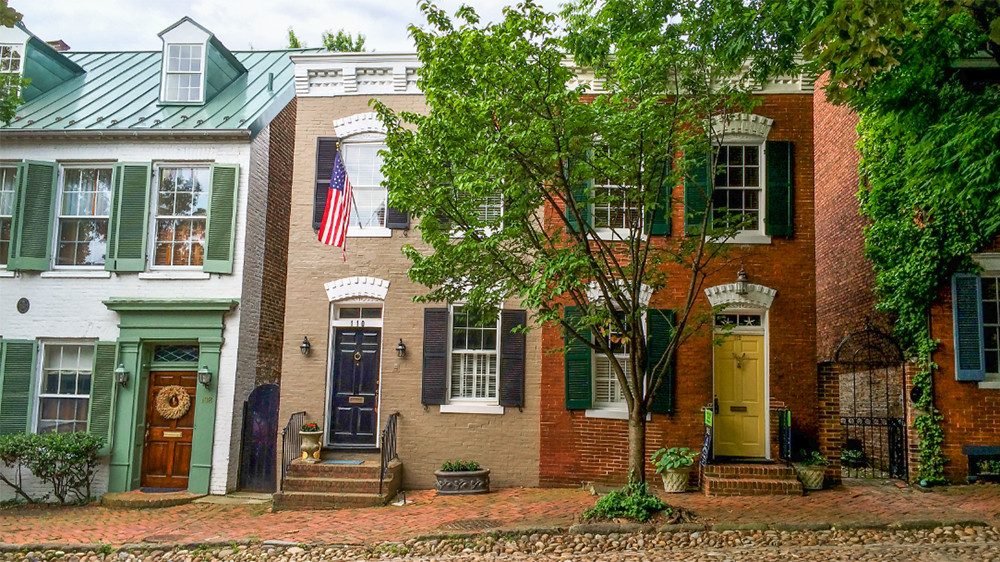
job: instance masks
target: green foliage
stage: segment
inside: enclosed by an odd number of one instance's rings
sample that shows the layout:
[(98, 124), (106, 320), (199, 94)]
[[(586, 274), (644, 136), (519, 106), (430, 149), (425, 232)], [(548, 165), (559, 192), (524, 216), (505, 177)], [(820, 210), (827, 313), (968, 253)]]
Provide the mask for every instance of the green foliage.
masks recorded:
[(90, 500), (92, 484), (96, 476), (98, 452), (104, 445), (104, 438), (82, 432), (72, 433), (16, 434), (0, 436), (0, 460), (8, 469), (14, 469), (15, 475), (11, 480), (0, 473), (0, 480), (12, 487), (17, 494), (30, 503), (44, 498), (32, 498), (21, 485), (21, 467), (25, 468), (37, 478), (51, 486), (52, 493), (60, 503), (74, 502), (82, 503)]
[(859, 468), (865, 466), (867, 463), (865, 454), (862, 450), (854, 449), (846, 449), (846, 448), (841, 451), (840, 459), (843, 466), (851, 468)]
[(13, 8), (9, 6), (9, 0), (0, 0), (0, 25), (7, 27), (12, 27), (22, 20), (22, 14)]
[(288, 39), (287, 48), (292, 49), (297, 49), (306, 47), (305, 43), (301, 42), (294, 31), (290, 26), (287, 31)]
[(993, 475), (1000, 475), (1000, 460), (992, 459), (984, 460), (978, 462), (978, 469), (981, 474), (985, 473)]
[(443, 463), (440, 470), (444, 472), (462, 472), (477, 471), (481, 470), (481, 466), (477, 461), (469, 460), (450, 460)]
[(303, 424), (300, 428), (300, 432), (316, 432), (321, 430), (317, 422), (308, 422)]
[(692, 466), (699, 453), (686, 447), (673, 447), (668, 449), (664, 448), (659, 449), (651, 455), (651, 461), (656, 468), (656, 473), (661, 473), (667, 470), (674, 470)]
[(322, 32), (322, 41), (324, 46), (328, 51), (335, 52), (365, 52), (365, 36), (359, 33), (355, 36), (340, 28), (335, 34), (329, 31)]
[(668, 505), (655, 495), (651, 493), (646, 482), (633, 482), (620, 489), (612, 491), (600, 498), (593, 507), (585, 511), (582, 516), (584, 520), (601, 520), (626, 519), (643, 523), (648, 521), (659, 512), (669, 509)]
[[(24, 102), (19, 93), (30, 83), (27, 79), (22, 79), (19, 74), (1, 73), (0, 78), (0, 123), (7, 125), (15, 118), (17, 108)], [(8, 0), (0, 0), (0, 25), (7, 27), (14, 27), (22, 18), (22, 14), (8, 5)]]
[(826, 457), (825, 457), (818, 451), (800, 451), (798, 464), (806, 466), (827, 466), (829, 463)]

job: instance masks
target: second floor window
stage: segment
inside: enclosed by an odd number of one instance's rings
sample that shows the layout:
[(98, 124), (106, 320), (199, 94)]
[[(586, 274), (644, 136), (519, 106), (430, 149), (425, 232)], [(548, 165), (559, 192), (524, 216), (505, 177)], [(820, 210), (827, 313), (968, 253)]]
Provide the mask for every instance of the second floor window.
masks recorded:
[(202, 64), (203, 46), (199, 44), (170, 44), (167, 49), (167, 59), (165, 67), (164, 84), (164, 101), (173, 102), (198, 102), (202, 100), (203, 68)]
[(378, 152), (387, 148), (382, 142), (345, 142), (342, 147), (344, 163), (351, 183), (354, 202), (351, 210), (350, 227), (355, 228), (377, 227), (384, 228), (386, 224), (387, 190), (382, 184), (384, 177), (381, 172), (382, 158)]
[[(598, 176), (594, 178), (592, 198), (593, 202), (592, 207), (593, 225), (595, 229), (620, 230), (628, 230), (635, 224), (639, 214), (638, 202), (629, 197), (632, 186), (620, 185), (610, 178)], [(601, 155), (608, 154), (607, 159), (599, 165), (603, 166), (614, 166), (611, 156), (610, 147), (598, 148)]]
[(10, 247), (12, 219), (15, 191), (15, 184), (17, 172), (17, 168), (13, 167), (0, 167), (0, 265), (5, 265), (8, 260)]
[(205, 236), (210, 170), (206, 167), (160, 167), (156, 190), (156, 206), (154, 256), (154, 266), (202, 266), (204, 258)]
[(105, 261), (111, 194), (112, 168), (65, 168), (60, 193), (58, 225), (58, 245), (56, 255), (56, 265), (83, 266), (103, 265)]
[(761, 145), (724, 145), (719, 148), (713, 187), (713, 219), (716, 225), (721, 227), (725, 225), (739, 226), (741, 230), (758, 231), (762, 229), (761, 212)]

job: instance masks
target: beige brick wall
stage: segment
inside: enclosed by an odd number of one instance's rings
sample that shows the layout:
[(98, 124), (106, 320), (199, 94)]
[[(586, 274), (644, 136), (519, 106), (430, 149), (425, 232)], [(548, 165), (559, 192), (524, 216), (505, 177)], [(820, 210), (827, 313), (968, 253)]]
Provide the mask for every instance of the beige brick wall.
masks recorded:
[[(419, 231), (393, 231), (393, 238), (348, 238), (346, 263), (339, 249), (319, 244), (311, 225), (315, 169), (316, 137), (334, 135), (333, 120), (370, 110), (367, 96), (343, 96), (339, 97), (302, 97), (298, 103), (291, 209), (280, 412), (279, 423), (283, 427), (292, 413), (304, 410), (312, 420), (323, 423), (327, 386), (327, 365), (329, 345), (329, 303), (323, 286), (326, 282), (350, 276), (372, 276), (390, 281), (383, 314), (381, 397), (382, 425), (388, 412), (400, 411), (398, 451), (404, 466), (404, 486), (411, 489), (434, 487), (433, 471), (444, 459), (474, 459), (491, 469), (494, 487), (538, 485), (539, 445), (540, 331), (532, 330), (527, 337), (526, 404), (523, 411), (508, 407), (503, 415), (441, 414), (436, 405), (425, 408), (420, 404), (423, 306), (411, 300), (424, 289), (406, 278), (409, 261), (401, 255), (402, 244), (419, 244)], [(421, 95), (394, 95), (381, 98), (396, 110), (421, 111), (424, 107)], [(309, 357), (303, 357), (298, 349), (304, 335), (308, 337), (314, 349)], [(401, 337), (408, 349), (406, 358), (397, 358), (394, 349)]]

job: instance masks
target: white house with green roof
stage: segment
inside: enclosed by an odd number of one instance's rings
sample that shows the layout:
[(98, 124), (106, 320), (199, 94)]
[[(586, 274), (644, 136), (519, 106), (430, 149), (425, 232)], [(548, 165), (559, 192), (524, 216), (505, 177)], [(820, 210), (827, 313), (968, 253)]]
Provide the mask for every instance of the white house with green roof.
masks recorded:
[[(159, 34), (162, 49), (142, 52), (58, 52), (22, 26), (0, 28), (0, 71), (18, 73), (28, 80), (16, 117), (0, 131), (0, 433), (86, 431), (107, 437), (106, 455), (97, 486), (99, 492), (154, 488), (220, 494), (238, 486), (244, 404), (254, 387), (277, 382), (280, 371), (288, 216), (295, 114), (293, 70), (288, 51), (230, 51), (211, 32), (186, 16)], [(274, 453), (274, 433), (265, 444), (248, 446), (252, 470), (267, 470), (266, 455)]]

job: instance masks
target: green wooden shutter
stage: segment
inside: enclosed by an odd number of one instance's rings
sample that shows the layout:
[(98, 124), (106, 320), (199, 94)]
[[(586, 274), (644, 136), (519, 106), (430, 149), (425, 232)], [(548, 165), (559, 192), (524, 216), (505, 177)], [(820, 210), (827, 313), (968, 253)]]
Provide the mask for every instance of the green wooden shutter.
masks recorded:
[[(568, 410), (591, 408), (593, 399), (592, 380), (593, 375), (591, 363), (592, 359), (591, 348), (574, 336), (567, 333), (566, 337), (564, 357), (565, 365), (565, 405)], [(577, 307), (565, 307), (565, 315), (567, 319), (582, 317), (582, 311)]]
[(31, 392), (34, 375), (37, 345), (35, 340), (2, 340), (0, 344), (0, 435), (28, 432), (30, 426), (29, 419)]
[(100, 436), (106, 439), (105, 445), (99, 454), (106, 455), (110, 453), (111, 439), (112, 416), (114, 405), (115, 377), (114, 373), (117, 355), (117, 344), (113, 342), (97, 342), (95, 349), (91, 381), (91, 390), (88, 417), (88, 432), (96, 436)]
[[(675, 312), (670, 309), (648, 309), (647, 314), (647, 372), (653, 368), (665, 354), (674, 330), (675, 320)], [(668, 366), (662, 381), (653, 398), (651, 409), (652, 413), (668, 414), (673, 412), (674, 406), (675, 371), (673, 360)]]
[[(590, 221), (590, 203), (593, 186), (593, 179), (589, 178), (574, 185), (572, 190), (571, 195), (575, 204), (578, 208), (583, 219), (586, 223)], [(568, 208), (564, 210), (567, 218), (570, 230), (574, 232), (582, 231), (575, 215), (570, 212)], [(592, 157), (592, 152), (588, 151), (586, 157)], [(572, 167), (574, 164), (571, 160), (568, 165)]]
[(109, 235), (109, 242), (105, 269), (110, 271), (127, 272), (143, 272), (146, 266), (147, 228), (152, 170), (150, 163), (120, 163), (115, 166), (114, 175), (113, 200), (111, 221), (113, 234)]
[(672, 164), (668, 161), (664, 161), (661, 165), (664, 169), (662, 170), (663, 176), (661, 187), (661, 193), (659, 199), (659, 203), (652, 211), (651, 216), (647, 217), (647, 223), (646, 230), (650, 235), (667, 236), (671, 235), (671, 220), (672, 194), (673, 186), (670, 180), (669, 168)]
[(710, 181), (710, 172), (711, 164), (708, 153), (692, 154), (693, 164), (684, 183), (684, 213), (685, 233), (689, 235), (696, 235), (701, 234), (702, 219), (708, 204), (708, 197), (712, 188)]
[(207, 272), (232, 274), (234, 254), (234, 242), (236, 234), (236, 222), (238, 199), (239, 169), (237, 164), (214, 164), (211, 169), (211, 182), (210, 206), (208, 211), (206, 249), (203, 270)]
[(20, 270), (41, 271), (49, 269), (51, 261), (51, 241), (58, 168), (57, 164), (49, 162), (25, 161), (18, 168), (15, 192), (10, 252), (7, 268), (11, 270)]
[(985, 380), (985, 351), (981, 313), (982, 299), (980, 276), (974, 274), (956, 273), (952, 278), (953, 333), (955, 352), (955, 362), (956, 380), (974, 382)]
[(769, 235), (789, 237), (793, 235), (794, 221), (793, 143), (788, 141), (768, 141), (766, 145), (766, 190), (765, 233)]

